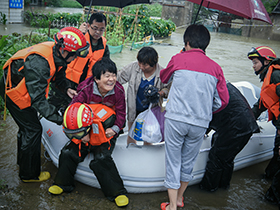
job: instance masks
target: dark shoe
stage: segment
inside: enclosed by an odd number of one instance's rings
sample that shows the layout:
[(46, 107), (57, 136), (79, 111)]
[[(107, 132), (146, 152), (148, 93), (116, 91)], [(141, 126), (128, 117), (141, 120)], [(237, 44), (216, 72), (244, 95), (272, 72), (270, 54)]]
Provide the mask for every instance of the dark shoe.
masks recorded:
[(270, 202), (274, 204), (278, 204), (277, 198), (275, 196), (271, 187), (267, 190), (267, 191), (265, 195), (265, 199)]
[(215, 192), (218, 188), (219, 187), (212, 188), (208, 187), (210, 186), (206, 187), (201, 183), (200, 182), (199, 187), (200, 189), (212, 192)]

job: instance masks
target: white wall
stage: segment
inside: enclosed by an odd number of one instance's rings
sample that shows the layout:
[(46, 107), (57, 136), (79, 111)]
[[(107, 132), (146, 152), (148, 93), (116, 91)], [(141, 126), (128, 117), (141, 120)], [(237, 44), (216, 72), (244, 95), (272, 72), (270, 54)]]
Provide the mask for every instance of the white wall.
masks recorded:
[[(23, 18), (22, 14), (24, 10), (24, 6), (21, 8), (20, 9), (16, 8), (10, 8), (9, 5), (9, 0), (0, 0), (0, 12), (6, 14), (7, 22), (8, 23), (23, 23)], [(24, 4), (24, 0), (22, 0), (22, 4)]]

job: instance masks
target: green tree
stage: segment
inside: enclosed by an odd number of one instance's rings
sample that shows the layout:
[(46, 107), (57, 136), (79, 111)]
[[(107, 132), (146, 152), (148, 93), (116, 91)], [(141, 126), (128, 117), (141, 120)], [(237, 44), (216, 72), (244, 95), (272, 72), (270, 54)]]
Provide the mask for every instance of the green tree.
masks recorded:
[(272, 12), (272, 11), (276, 6), (279, 1), (280, 0), (262, 0), (262, 2), (265, 8), (269, 14)]

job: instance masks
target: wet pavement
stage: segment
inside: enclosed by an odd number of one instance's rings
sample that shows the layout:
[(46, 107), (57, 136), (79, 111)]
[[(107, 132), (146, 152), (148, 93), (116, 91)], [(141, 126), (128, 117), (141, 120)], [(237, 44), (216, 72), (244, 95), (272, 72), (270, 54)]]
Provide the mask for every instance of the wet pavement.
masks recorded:
[[(0, 179), (2, 183), (0, 185), (0, 209), (11, 210), (17, 209), (18, 210), (32, 209), (57, 210), (86, 210), (90, 209), (101, 210), (112, 210), (120, 209), (113, 203), (106, 199), (100, 189), (93, 188), (76, 181), (76, 189), (71, 193), (64, 193), (58, 196), (52, 195), (48, 193), (48, 188), (53, 184), (53, 178), (57, 172), (57, 168), (43, 156), (44, 150), (42, 146), (42, 170), (48, 170), (52, 175), (51, 179), (41, 183), (25, 183), (21, 182), (18, 176), (18, 167), (16, 164), (16, 135), (17, 127), (10, 115), (6, 122), (0, 121), (1, 126), (0, 133), (1, 137), (0, 146)], [(263, 197), (266, 189), (268, 188), (270, 181), (263, 179), (263, 173), (264, 169), (268, 161), (234, 172), (230, 189), (226, 190), (220, 189), (213, 193), (200, 190), (197, 185), (190, 186), (184, 194), (184, 199), (185, 207), (180, 209), (196, 210), (199, 209), (221, 209), (234, 210), (238, 209), (271, 210), (276, 210), (277, 207), (266, 202)], [(161, 202), (168, 201), (167, 192), (155, 192), (157, 193), (139, 194), (128, 194), (131, 203), (123, 209), (132, 210), (159, 210)]]

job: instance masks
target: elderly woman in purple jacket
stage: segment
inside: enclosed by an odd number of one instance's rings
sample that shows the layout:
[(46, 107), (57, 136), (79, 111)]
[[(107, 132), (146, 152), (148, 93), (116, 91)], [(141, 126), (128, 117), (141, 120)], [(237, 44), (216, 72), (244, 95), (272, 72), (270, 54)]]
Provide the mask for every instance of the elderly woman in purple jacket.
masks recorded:
[[(115, 123), (112, 129), (117, 135), (125, 124), (126, 116), (125, 92), (123, 87), (116, 79), (117, 72), (113, 74), (115, 78), (113, 83), (110, 78), (113, 75), (106, 75), (110, 72), (108, 71), (104, 73), (104, 82), (101, 78), (101, 75), (93, 76), (79, 84), (77, 91), (78, 95), (73, 98), (71, 104), (78, 102), (90, 104), (96, 104), (98, 103), (103, 104), (111, 108), (113, 108), (116, 113), (116, 118)], [(110, 60), (108, 59), (101, 59), (104, 60)], [(114, 88), (111, 87), (114, 86)]]
[(102, 59), (96, 62), (92, 69), (93, 76), (84, 81), (78, 85), (77, 94), (72, 100), (71, 104), (78, 102), (89, 104), (102, 104), (111, 108), (115, 111), (116, 115), (114, 119), (110, 120), (109, 119), (102, 123), (104, 128), (106, 137), (108, 138), (113, 137), (110, 141), (97, 146), (87, 146), (90, 138), (81, 138), (81, 148), (76, 144), (73, 141), (62, 149), (59, 159), (59, 169), (54, 181), (54, 185), (49, 188), (49, 192), (53, 194), (60, 194), (63, 192), (71, 192), (74, 188), (74, 176), (78, 163), (84, 160), (89, 152), (93, 153), (94, 159), (90, 162), (89, 166), (92, 170), (97, 178), (104, 194), (110, 201), (115, 201), (116, 205), (120, 207), (128, 205), (129, 201), (126, 195), (127, 191), (124, 187), (123, 182), (118, 172), (118, 170), (111, 155), (115, 146), (116, 140), (119, 133), (125, 125), (126, 112), (125, 93), (123, 86), (117, 81), (117, 69), (115, 63), (108, 58), (103, 57)]

